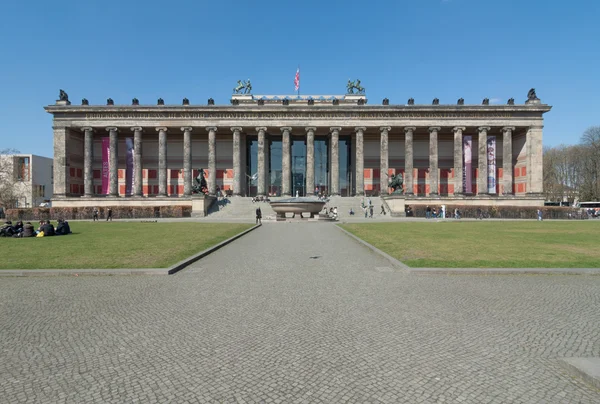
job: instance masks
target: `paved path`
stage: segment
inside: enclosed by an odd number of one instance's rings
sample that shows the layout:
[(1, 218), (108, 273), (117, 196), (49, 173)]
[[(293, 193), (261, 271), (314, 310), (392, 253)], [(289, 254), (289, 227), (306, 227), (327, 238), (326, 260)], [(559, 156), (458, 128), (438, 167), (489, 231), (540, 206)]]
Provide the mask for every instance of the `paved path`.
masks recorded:
[(174, 276), (0, 278), (0, 402), (138, 402), (325, 403), (384, 403), (411, 402), (527, 403), (600, 402), (600, 392), (569, 376), (559, 362), (562, 357), (600, 357), (600, 276), (525, 275), (521, 276), (420, 275), (401, 272), (329, 223), (282, 223), (265, 225)]

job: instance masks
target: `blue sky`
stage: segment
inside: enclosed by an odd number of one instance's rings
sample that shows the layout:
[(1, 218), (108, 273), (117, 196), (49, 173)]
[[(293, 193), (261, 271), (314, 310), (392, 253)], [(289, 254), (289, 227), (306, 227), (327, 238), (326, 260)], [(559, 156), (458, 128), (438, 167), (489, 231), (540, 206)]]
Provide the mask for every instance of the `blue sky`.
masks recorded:
[(553, 105), (553, 110), (545, 115), (544, 144), (577, 143), (583, 130), (599, 123), (600, 1), (515, 0), (307, 1), (154, 1), (31, 1), (4, 2), (0, 7), (0, 122), (2, 126), (0, 148), (13, 147), (25, 153), (53, 156), (51, 117), (42, 107), (55, 101), (61, 88), (67, 91), (73, 104), (85, 97), (93, 104), (103, 104), (109, 96), (118, 104), (129, 104), (134, 96), (143, 104), (154, 104), (160, 96), (169, 104), (180, 104), (183, 97), (202, 105), (210, 96), (219, 104), (227, 104), (237, 79), (251, 78), (255, 94), (292, 94), (295, 69), (301, 65), (301, 94), (344, 94), (346, 80), (360, 78), (371, 104), (379, 103), (386, 97), (398, 105), (413, 96), (417, 103), (430, 103), (435, 96), (443, 103), (454, 103), (462, 96), (466, 102), (479, 104), (484, 97), (504, 104), (512, 96), (521, 104), (532, 86), (543, 102)]

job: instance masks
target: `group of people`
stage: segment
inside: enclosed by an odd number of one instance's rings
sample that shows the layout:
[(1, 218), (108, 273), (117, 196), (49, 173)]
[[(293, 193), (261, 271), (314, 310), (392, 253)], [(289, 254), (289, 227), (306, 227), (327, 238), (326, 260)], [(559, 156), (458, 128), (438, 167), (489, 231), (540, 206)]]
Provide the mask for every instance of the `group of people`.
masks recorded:
[[(106, 221), (112, 221), (113, 217), (113, 213), (111, 208), (108, 208), (106, 212)], [(99, 210), (96, 206), (93, 210), (93, 221), (99, 221)]]
[(261, 196), (256, 196), (252, 198), (252, 202), (270, 202), (270, 200), (268, 196), (264, 196), (260, 195)]
[(4, 225), (0, 227), (0, 237), (12, 237), (16, 238), (33, 237), (45, 237), (59, 235), (67, 235), (71, 233), (70, 225), (66, 220), (58, 219), (56, 229), (50, 220), (40, 220), (38, 230), (35, 229), (31, 222), (27, 222), (24, 224), (19, 220), (14, 226), (11, 221), (6, 221)]

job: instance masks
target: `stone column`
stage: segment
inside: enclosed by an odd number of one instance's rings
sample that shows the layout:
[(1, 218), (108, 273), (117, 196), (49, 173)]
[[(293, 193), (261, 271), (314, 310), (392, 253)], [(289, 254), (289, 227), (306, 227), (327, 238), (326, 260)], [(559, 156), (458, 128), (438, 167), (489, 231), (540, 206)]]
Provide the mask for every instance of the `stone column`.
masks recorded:
[(84, 197), (91, 197), (94, 195), (93, 182), (93, 172), (92, 168), (93, 152), (93, 128), (89, 127), (85, 127), (81, 129), (84, 131)]
[(258, 133), (258, 153), (257, 170), (258, 174), (257, 185), (257, 194), (264, 196), (266, 193), (266, 150), (265, 135), (266, 127), (257, 127), (256, 129)]
[(315, 185), (315, 171), (314, 148), (314, 133), (316, 129), (315, 127), (307, 127), (305, 128), (307, 135), (307, 146), (306, 175), (306, 196), (314, 195)]
[(183, 131), (183, 170), (184, 192), (184, 197), (190, 197), (192, 194), (192, 154), (191, 137), (192, 127), (182, 127), (180, 131)]
[(363, 147), (364, 143), (364, 131), (367, 129), (364, 127), (355, 127), (356, 137), (356, 168), (355, 172), (356, 178), (356, 195), (364, 195), (364, 151)]
[(413, 163), (413, 135), (416, 128), (414, 127), (404, 127), (405, 135), (405, 170), (404, 187), (406, 195), (414, 195)]
[(465, 127), (453, 127), (454, 135), (454, 195), (458, 196), (463, 194), (463, 132), (465, 129)]
[(388, 134), (391, 129), (390, 127), (381, 127), (380, 130), (380, 194), (386, 195), (388, 190), (389, 180), (388, 176), (389, 160), (389, 145)]
[(69, 168), (68, 146), (70, 139), (70, 129), (61, 127), (53, 127), (54, 137), (54, 152), (53, 173), (54, 177), (53, 192), (53, 197), (64, 198), (70, 193), (69, 174)]
[(109, 127), (105, 129), (109, 132), (109, 195), (116, 198), (119, 194), (118, 185), (118, 129), (115, 127)]
[(133, 197), (141, 197), (143, 196), (142, 159), (142, 137), (143, 129), (140, 127), (132, 127), (131, 129), (134, 133), (134, 152), (133, 171), (134, 169), (133, 178)]
[(478, 141), (478, 171), (477, 190), (478, 195), (484, 195), (488, 193), (488, 170), (487, 147), (487, 132), (491, 129), (488, 127), (478, 127), (479, 134)]
[(329, 193), (332, 195), (340, 195), (339, 160), (339, 133), (342, 129), (339, 127), (330, 127), (331, 135), (331, 171), (330, 169), (331, 177), (331, 188)]
[(158, 138), (159, 142), (158, 149), (158, 179), (159, 191), (158, 196), (165, 197), (167, 196), (167, 132), (167, 127), (159, 127), (155, 129), (159, 134)]
[(512, 134), (515, 128), (513, 127), (502, 127), (503, 137), (503, 195), (509, 195), (513, 194), (513, 165), (512, 163), (513, 159), (512, 154)]
[(215, 196), (216, 192), (216, 137), (217, 127), (207, 127), (206, 129), (208, 133), (208, 168), (209, 172), (208, 179), (208, 189), (209, 195)]
[(291, 127), (281, 127), (282, 135), (282, 196), (291, 196), (291, 153), (290, 144)]
[(439, 182), (438, 165), (438, 133), (440, 129), (439, 127), (430, 127), (429, 130), (430, 134), (429, 155), (429, 176), (430, 192), (430, 196), (436, 196), (439, 194), (438, 189)]
[(527, 130), (526, 137), (527, 163), (527, 186), (526, 193), (535, 196), (541, 196), (543, 189), (543, 147), (542, 143), (543, 135), (543, 125), (538, 125), (536, 126), (532, 126)]
[(233, 133), (233, 176), (234, 174), (233, 183), (233, 195), (238, 196), (242, 195), (242, 174), (241, 137), (241, 127), (232, 127), (231, 130)]

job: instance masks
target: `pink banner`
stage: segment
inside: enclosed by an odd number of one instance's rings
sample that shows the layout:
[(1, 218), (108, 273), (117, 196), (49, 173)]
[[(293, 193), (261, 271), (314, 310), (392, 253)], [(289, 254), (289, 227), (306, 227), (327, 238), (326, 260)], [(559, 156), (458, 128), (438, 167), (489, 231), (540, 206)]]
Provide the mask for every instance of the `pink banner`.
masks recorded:
[(110, 148), (110, 144), (109, 137), (103, 137), (102, 140), (102, 190), (101, 194), (107, 195), (109, 190), (109, 172)]
[(464, 193), (472, 193), (472, 136), (464, 136), (463, 139), (463, 189)]

